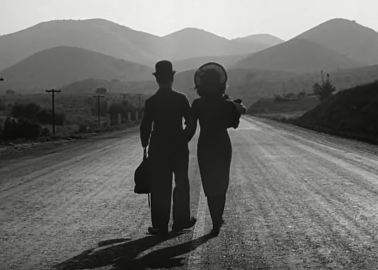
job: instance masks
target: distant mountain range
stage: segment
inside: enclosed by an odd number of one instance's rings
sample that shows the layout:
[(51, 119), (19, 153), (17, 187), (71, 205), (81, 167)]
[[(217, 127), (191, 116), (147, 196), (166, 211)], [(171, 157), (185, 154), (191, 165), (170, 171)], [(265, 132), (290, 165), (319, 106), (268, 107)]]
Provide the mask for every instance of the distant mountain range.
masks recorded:
[(237, 41), (243, 43), (256, 43), (265, 44), (269, 46), (274, 46), (284, 42), (284, 40), (282, 40), (272, 35), (266, 34), (254, 34), (256, 35), (245, 36), (247, 37), (232, 39), (235, 41)]
[[(312, 87), (316, 82), (321, 83), (321, 73), (314, 73), (300, 74), (291, 72), (264, 70), (238, 69), (232, 69), (228, 71), (229, 79), (227, 93), (233, 98), (241, 98), (246, 106), (250, 105), (261, 97), (270, 97), (274, 94), (291, 93), (297, 93), (301, 91), (305, 91), (312, 94)], [(111, 92), (152, 94), (158, 89), (155, 81), (132, 82), (124, 83), (117, 81), (102, 80), (90, 79), (76, 82), (61, 88), (66, 93), (93, 93), (95, 88), (104, 87), (110, 90)], [(339, 70), (331, 73), (330, 80), (336, 86), (337, 90), (341, 90), (375, 81), (378, 77), (378, 65), (357, 68)], [(184, 71), (175, 75), (174, 88), (185, 93), (191, 101), (198, 96), (194, 89), (194, 70)]]
[(154, 69), (142, 65), (80, 48), (61, 46), (45, 50), (41, 52), (37, 53), (6, 69), (0, 74), (7, 79), (1, 83), (1, 87), (20, 90), (33, 89), (43, 89), (62, 86), (73, 82), (91, 78), (110, 80), (114, 79), (122, 81), (141, 81), (153, 79), (152, 73)]
[(191, 28), (187, 28), (171, 34), (164, 37), (160, 37), (131, 29), (103, 19), (92, 19), (88, 20), (61, 20), (45, 22), (12, 34), (0, 36), (0, 71), (40, 51), (58, 46), (68, 46), (77, 47), (93, 51), (134, 62), (151, 66), (152, 67), (155, 62), (164, 58), (172, 60), (189, 59), (187, 58), (206, 56), (219, 56), (237, 54), (249, 54), (270, 47), (267, 44), (249, 41), (250, 42), (243, 42), (226, 39), (200, 29)]
[(181, 72), (183, 71), (196, 69), (198, 68), (205, 63), (210, 62), (216, 62), (222, 65), (227, 69), (232, 68), (239, 61), (249, 56), (249, 54), (245, 54), (243, 55), (237, 55), (215, 56), (208, 56), (192, 58), (175, 61), (173, 64), (176, 71)]
[(378, 64), (378, 33), (353, 21), (342, 19), (334, 19), (319, 25), (288, 41), (258, 52), (239, 61), (234, 67), (251, 68), (259, 68), (300, 72), (310, 72), (322, 70), (333, 71), (339, 69), (345, 69), (369, 65)]
[[(194, 69), (209, 61), (220, 62), (230, 71), (230, 87), (237, 87), (241, 91), (252, 91), (250, 87), (258, 87), (261, 79), (261, 86), (275, 80), (274, 88), (282, 78), (287, 78), (286, 74), (319, 74), (320, 70), (334, 74), (361, 67), (378, 64), (378, 33), (353, 21), (342, 19), (330, 20), (311, 29), (286, 42), (268, 34), (254, 35), (230, 40), (196, 28), (187, 28), (166, 36), (161, 37), (138, 31), (102, 19), (53, 21), (42, 23), (18, 32), (0, 37), (0, 75), (6, 79), (0, 85), (0, 90), (12, 89), (16, 90), (40, 89), (54, 87), (71, 86), (70, 91), (75, 92), (73, 85), (78, 85), (83, 81), (94, 83), (98, 81), (116, 81), (121, 89), (126, 82), (130, 87), (126, 91), (143, 90), (139, 87), (154, 87), (153, 76), (151, 75), (155, 62), (162, 59), (173, 60), (174, 67), (178, 72), (176, 85), (188, 87), (193, 84), (193, 78), (186, 78), (190, 74), (194, 73)], [(251, 76), (256, 79), (252, 85)], [(259, 76), (254, 75), (259, 70)], [(187, 79), (181, 81), (182, 76)]]
[(328, 21), (297, 36), (297, 38), (305, 39), (313, 41), (323, 45), (326, 47), (344, 55), (349, 58), (361, 63), (372, 64), (378, 64), (378, 34), (376, 31), (361, 25), (354, 21), (342, 19), (335, 19)]
[(296, 38), (289, 41), (256, 53), (238, 62), (234, 67), (240, 68), (276, 70), (288, 71), (302, 73), (316, 72), (322, 70), (333, 70), (360, 67), (367, 64), (360, 63), (345, 56), (318, 43), (309, 40)]

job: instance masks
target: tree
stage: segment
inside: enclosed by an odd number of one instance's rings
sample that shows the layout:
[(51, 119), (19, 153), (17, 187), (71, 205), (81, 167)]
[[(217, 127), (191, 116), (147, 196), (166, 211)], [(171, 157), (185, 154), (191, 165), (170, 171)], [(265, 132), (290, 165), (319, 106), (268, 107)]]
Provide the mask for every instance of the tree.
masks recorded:
[(329, 74), (327, 74), (327, 79), (320, 87), (320, 85), (316, 83), (313, 88), (314, 90), (314, 95), (318, 96), (319, 100), (322, 101), (323, 101), (331, 97), (336, 90), (335, 86), (331, 83), (329, 78)]
[(304, 99), (306, 97), (306, 93), (304, 89), (303, 91), (302, 91), (298, 93), (297, 94), (297, 99)]
[(13, 90), (11, 89), (7, 89), (9, 90), (6, 90), (6, 94), (9, 95), (14, 95), (17, 93)]
[(312, 88), (313, 88), (313, 95), (318, 95), (318, 94), (320, 91), (321, 85), (320, 87), (319, 83), (315, 83)]
[(291, 100), (296, 99), (296, 95), (295, 94), (290, 92), (290, 93), (285, 94), (284, 97), (284, 98), (289, 99), (293, 99)]
[(16, 121), (15, 119), (12, 119), (8, 117), (5, 122), (3, 131), (2, 136), (5, 139), (13, 140), (19, 138), (25, 138), (29, 139), (31, 138), (35, 138), (41, 135), (42, 131), (42, 126), (38, 123), (35, 121), (30, 120), (26, 118), (21, 118)]
[[(102, 100), (100, 103), (100, 115), (105, 117), (107, 115), (108, 111), (108, 102), (106, 100)], [(93, 115), (97, 116), (98, 114), (98, 104), (96, 100), (96, 102), (92, 101), (91, 111)]]
[(41, 109), (41, 107), (37, 104), (33, 103), (25, 104), (18, 104), (16, 103), (13, 107), (11, 113), (12, 116), (16, 118), (19, 118), (24, 117), (29, 119), (33, 119), (36, 113), (40, 111)]
[(7, 107), (5, 102), (4, 101), (0, 99), (0, 111), (2, 111), (6, 110)]
[[(52, 110), (48, 109), (43, 109), (39, 111), (34, 115), (34, 116), (37, 121), (42, 124), (52, 124)], [(58, 125), (63, 125), (65, 120), (65, 116), (63, 113), (55, 112), (55, 124)]]
[(283, 103), (290, 102), (291, 100), (286, 98), (279, 95), (275, 95), (274, 98), (274, 103)]
[(101, 87), (102, 88), (97, 88), (96, 91), (97, 94), (105, 94), (109, 91), (105, 88)]

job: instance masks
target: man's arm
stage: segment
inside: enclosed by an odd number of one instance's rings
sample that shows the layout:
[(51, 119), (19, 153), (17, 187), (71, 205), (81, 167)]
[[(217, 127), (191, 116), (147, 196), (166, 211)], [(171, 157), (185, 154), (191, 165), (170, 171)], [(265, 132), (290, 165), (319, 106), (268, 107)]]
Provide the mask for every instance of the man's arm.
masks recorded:
[(143, 148), (146, 148), (148, 146), (151, 133), (152, 130), (153, 118), (152, 119), (153, 114), (151, 111), (151, 105), (149, 101), (150, 100), (146, 100), (145, 105), (144, 115), (140, 126), (140, 135), (141, 141)]
[(187, 126), (190, 120), (191, 114), (191, 109), (189, 101), (186, 96), (183, 96), (182, 106), (183, 112), (183, 116), (185, 121), (184, 122), (185, 126)]
[(192, 107), (189, 106), (188, 116), (186, 120), (186, 126), (185, 131), (188, 143), (191, 139), (192, 139), (195, 133), (197, 128), (197, 124), (198, 118), (196, 110), (195, 102), (193, 102)]

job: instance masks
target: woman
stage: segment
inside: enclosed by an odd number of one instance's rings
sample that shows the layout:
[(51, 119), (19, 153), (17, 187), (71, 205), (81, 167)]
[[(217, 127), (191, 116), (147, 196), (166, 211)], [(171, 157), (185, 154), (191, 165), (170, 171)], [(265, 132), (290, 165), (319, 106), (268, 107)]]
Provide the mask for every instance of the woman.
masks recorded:
[(201, 178), (205, 195), (207, 199), (213, 226), (211, 233), (218, 236), (221, 227), (224, 222), (222, 217), (225, 205), (227, 191), (229, 183), (229, 177), (232, 154), (232, 148), (230, 139), (227, 129), (238, 127), (241, 114), (244, 114), (246, 110), (243, 105), (233, 101), (225, 94), (227, 79), (227, 74), (223, 67), (216, 63), (207, 63), (199, 68), (195, 74), (195, 81), (197, 92), (200, 97), (193, 102), (191, 110), (191, 117), (186, 130), (189, 140), (194, 136), (197, 126), (197, 120), (199, 120), (200, 126), (200, 134), (197, 153)]

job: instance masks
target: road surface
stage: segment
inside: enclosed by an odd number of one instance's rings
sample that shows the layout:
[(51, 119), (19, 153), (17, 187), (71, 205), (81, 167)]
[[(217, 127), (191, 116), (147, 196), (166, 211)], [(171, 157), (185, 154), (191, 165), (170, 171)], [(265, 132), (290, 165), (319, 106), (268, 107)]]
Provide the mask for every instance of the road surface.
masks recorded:
[(225, 211), (226, 224), (217, 238), (211, 238), (208, 234), (211, 229), (211, 221), (201, 186), (196, 156), (196, 136), (190, 144), (191, 152), (190, 169), (192, 210), (198, 221), (194, 229), (181, 234), (171, 234), (166, 238), (153, 237), (145, 234), (150, 223), (147, 196), (133, 194), (133, 172), (143, 157), (138, 134), (133, 132), (112, 134), (82, 142), (73, 142), (64, 147), (40, 155), (0, 161), (0, 269), (19, 269), (36, 270), (47, 269), (223, 269), (378, 269), (378, 168), (377, 147), (328, 136), (270, 121), (245, 117), (238, 130), (230, 130), (233, 146), (232, 176)]

